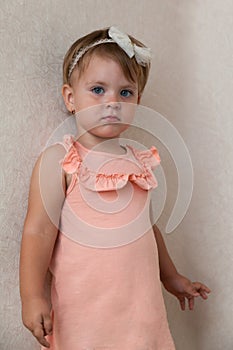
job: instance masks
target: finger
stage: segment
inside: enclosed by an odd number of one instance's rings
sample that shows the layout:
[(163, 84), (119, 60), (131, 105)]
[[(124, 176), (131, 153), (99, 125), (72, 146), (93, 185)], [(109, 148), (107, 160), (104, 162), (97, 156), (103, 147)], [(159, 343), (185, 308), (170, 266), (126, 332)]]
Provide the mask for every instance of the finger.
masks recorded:
[(204, 298), (204, 300), (208, 299), (208, 295), (203, 291), (200, 291), (200, 294), (203, 300)]
[(51, 315), (44, 315), (43, 318), (43, 326), (45, 335), (48, 335), (52, 334), (52, 320), (50, 316)]
[(199, 282), (193, 282), (193, 286), (197, 289), (195, 290), (198, 290), (199, 294), (202, 298), (203, 299), (205, 300), (209, 298), (208, 297), (206, 293), (210, 293), (211, 291), (208, 287), (203, 284)]
[(210, 292), (211, 294), (211, 291), (207, 286), (203, 285), (202, 284), (201, 290), (202, 290), (209, 294)]
[(184, 312), (185, 309), (185, 298), (180, 298), (179, 300), (181, 308)]
[(199, 282), (193, 282), (193, 284), (197, 290), (201, 290), (207, 293), (210, 293), (211, 291), (207, 286)]
[(195, 289), (192, 289), (190, 293), (190, 294), (192, 297), (196, 297), (200, 296), (200, 292)]
[(187, 297), (193, 296), (191, 297), (196, 297), (200, 296), (200, 293), (194, 284), (193, 282), (192, 284), (188, 286), (186, 291)]
[(46, 339), (45, 339), (44, 335), (44, 331), (41, 323), (40, 325), (38, 325), (34, 328), (32, 332), (35, 337), (42, 346), (49, 348), (50, 346), (50, 345)]
[(189, 310), (193, 310), (194, 308), (194, 297), (190, 298), (188, 300), (189, 307)]

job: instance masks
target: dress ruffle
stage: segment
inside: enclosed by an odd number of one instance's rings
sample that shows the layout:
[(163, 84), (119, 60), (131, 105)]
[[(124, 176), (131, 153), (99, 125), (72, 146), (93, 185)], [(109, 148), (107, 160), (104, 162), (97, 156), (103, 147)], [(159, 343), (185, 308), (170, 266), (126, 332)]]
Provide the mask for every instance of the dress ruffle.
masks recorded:
[(93, 172), (85, 165), (80, 156), (78, 150), (78, 143), (74, 140), (73, 136), (68, 135), (64, 137), (64, 145), (68, 151), (61, 163), (62, 167), (67, 174), (77, 174), (77, 177), (80, 183), (86, 188), (93, 191), (110, 191), (123, 188), (128, 182), (134, 183), (146, 191), (157, 187), (157, 181), (152, 170), (160, 163), (160, 158), (157, 149), (153, 146), (148, 150), (141, 151), (131, 146), (127, 145), (126, 147), (130, 149), (135, 158), (138, 162), (142, 171), (138, 173), (114, 173), (110, 174)]

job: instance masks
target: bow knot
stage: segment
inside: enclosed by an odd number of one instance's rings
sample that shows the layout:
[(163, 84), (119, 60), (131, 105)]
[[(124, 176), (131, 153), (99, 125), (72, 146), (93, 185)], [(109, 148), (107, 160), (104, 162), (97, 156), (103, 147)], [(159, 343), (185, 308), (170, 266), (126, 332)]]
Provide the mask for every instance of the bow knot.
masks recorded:
[(133, 43), (130, 39), (128, 35), (122, 32), (118, 29), (117, 28), (112, 26), (109, 30), (108, 33), (109, 35), (114, 41), (116, 43), (124, 50), (127, 55), (131, 58), (135, 56), (137, 63), (143, 66), (145, 66), (150, 63), (151, 59), (151, 51), (149, 48), (145, 47), (141, 47)]

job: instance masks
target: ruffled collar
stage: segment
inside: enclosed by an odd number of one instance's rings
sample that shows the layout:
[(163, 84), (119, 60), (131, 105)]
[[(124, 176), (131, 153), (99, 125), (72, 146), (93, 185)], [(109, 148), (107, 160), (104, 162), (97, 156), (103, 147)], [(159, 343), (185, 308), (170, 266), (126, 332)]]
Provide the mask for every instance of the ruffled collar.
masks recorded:
[(153, 146), (149, 149), (141, 151), (129, 145), (125, 146), (127, 150), (126, 154), (120, 155), (110, 155), (115, 158), (122, 158), (126, 159), (130, 155), (138, 166), (139, 170), (138, 172), (123, 173), (119, 168), (119, 173), (112, 173), (96, 172), (90, 169), (85, 163), (80, 155), (80, 150), (88, 152), (93, 152), (104, 155), (104, 152), (97, 152), (85, 149), (79, 142), (74, 140), (73, 136), (67, 135), (64, 138), (64, 145), (67, 149), (67, 153), (61, 163), (62, 167), (66, 173), (73, 175), (80, 184), (91, 191), (110, 191), (120, 189), (127, 185), (128, 182), (134, 183), (144, 190), (148, 190), (157, 187), (157, 181), (152, 171), (160, 162), (160, 158), (157, 149)]

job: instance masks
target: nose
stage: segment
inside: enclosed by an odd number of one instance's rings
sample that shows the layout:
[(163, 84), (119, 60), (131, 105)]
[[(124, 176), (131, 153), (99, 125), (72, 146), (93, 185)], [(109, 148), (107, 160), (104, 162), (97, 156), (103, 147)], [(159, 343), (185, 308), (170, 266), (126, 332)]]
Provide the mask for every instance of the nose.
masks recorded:
[(106, 107), (114, 109), (118, 109), (116, 110), (120, 109), (120, 102), (118, 96), (114, 93), (113, 93), (109, 95), (107, 100), (106, 103)]
[(121, 107), (120, 102), (113, 102), (111, 101), (107, 103), (106, 106), (108, 108), (110, 108), (114, 110), (119, 110)]

